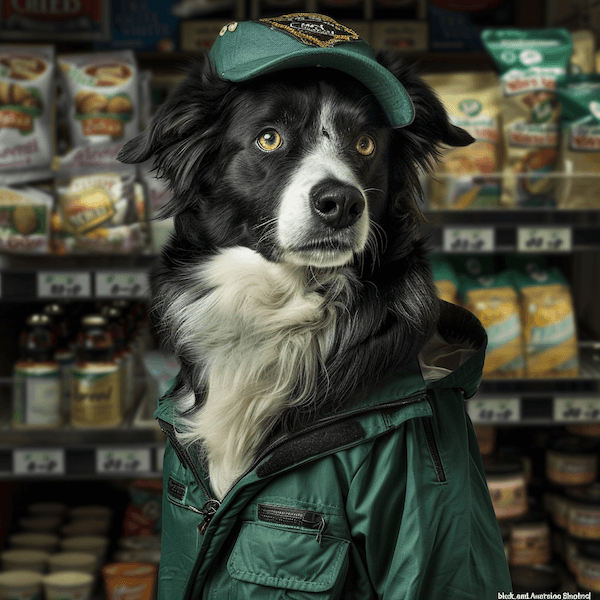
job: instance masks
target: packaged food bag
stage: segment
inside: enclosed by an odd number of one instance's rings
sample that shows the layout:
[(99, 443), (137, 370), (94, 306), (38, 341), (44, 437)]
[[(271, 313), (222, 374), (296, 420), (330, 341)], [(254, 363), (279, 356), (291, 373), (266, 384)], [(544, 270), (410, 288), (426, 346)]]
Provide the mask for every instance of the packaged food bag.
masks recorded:
[(558, 269), (548, 269), (515, 276), (515, 283), (519, 290), (521, 298), (527, 375), (531, 377), (576, 377), (579, 372), (576, 325), (572, 297), (568, 283)]
[(501, 135), (499, 116), (500, 91), (497, 74), (493, 73), (453, 73), (433, 75), (425, 78), (441, 99), (453, 124), (464, 129), (475, 138), (475, 142), (466, 147), (445, 149), (429, 187), (429, 201), (432, 208), (460, 209), (494, 207), (499, 206), (500, 192), (499, 162)]
[(433, 279), (437, 289), (438, 295), (441, 299), (451, 303), (458, 303), (458, 278), (450, 263), (441, 256), (431, 256), (431, 264)]
[(460, 287), (464, 305), (480, 320), (488, 336), (488, 343), (483, 373), (487, 377), (520, 377), (524, 375), (525, 367), (519, 297), (512, 283), (512, 277), (509, 271), (496, 276), (485, 276), (474, 278), (460, 276)]
[(571, 75), (559, 83), (557, 92), (562, 106), (561, 126), (562, 130), (560, 149), (560, 163), (563, 176), (558, 189), (558, 207), (568, 209), (600, 209), (600, 196), (597, 191), (600, 184), (600, 74), (581, 74)]
[(140, 129), (139, 82), (137, 65), (133, 51), (128, 50), (93, 54), (59, 56), (58, 60), (69, 105), (69, 119), (71, 143), (74, 147), (113, 141), (125, 142), (137, 135)]
[(148, 161), (139, 165), (140, 174), (148, 200), (147, 204), (148, 208), (148, 218), (152, 241), (152, 247), (155, 253), (159, 253), (174, 231), (174, 217), (162, 217), (173, 196), (173, 194), (165, 180), (157, 177), (153, 170), (152, 161)]
[(51, 164), (55, 151), (55, 129), (54, 125), (56, 80), (55, 73), (54, 50), (52, 46), (42, 46), (31, 48), (12, 46), (0, 46), (0, 183), (8, 185), (42, 180), (51, 177)]
[(575, 74), (589, 74), (595, 71), (595, 51), (596, 46), (594, 33), (590, 30), (579, 30), (571, 33), (573, 48), (573, 52), (570, 61), (570, 73)]
[(493, 275), (497, 272), (494, 262), (494, 256), (490, 254), (467, 254), (458, 253), (445, 255), (445, 258), (452, 266), (455, 271), (458, 275), (466, 275), (473, 278), (488, 275)]
[(36, 188), (30, 187), (17, 188), (0, 186), (0, 251), (11, 253), (47, 253), (50, 249), (50, 218), (54, 201), (52, 195)]
[(141, 185), (136, 188), (136, 166), (121, 164), (116, 158), (120, 144), (109, 144), (95, 148), (77, 148), (56, 162), (55, 186), (57, 204), (52, 216), (53, 250), (59, 254), (129, 253), (142, 251), (147, 245), (144, 196), (140, 196)]
[(139, 479), (132, 482), (129, 488), (130, 500), (124, 515), (122, 529), (123, 537), (136, 536), (149, 536), (160, 534), (162, 525), (162, 481), (151, 479)]
[(501, 202), (507, 206), (555, 206), (557, 178), (552, 176), (558, 164), (560, 105), (556, 94), (557, 82), (567, 74), (572, 50), (571, 36), (566, 29), (559, 28), (537, 29), (509, 29), (487, 29), (482, 34), (483, 43), (499, 70), (502, 93), (502, 123), (505, 153)]

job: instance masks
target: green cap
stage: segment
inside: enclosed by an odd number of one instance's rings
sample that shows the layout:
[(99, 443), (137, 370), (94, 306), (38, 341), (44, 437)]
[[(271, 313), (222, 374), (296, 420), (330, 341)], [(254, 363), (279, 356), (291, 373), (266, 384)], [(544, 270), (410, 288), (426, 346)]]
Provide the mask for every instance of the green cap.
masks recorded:
[(309, 13), (297, 13), (279, 17), (230, 23), (222, 28), (210, 52), (210, 57), (221, 79), (236, 82), (245, 81), (267, 73), (301, 67), (317, 66), (333, 68), (344, 72), (360, 81), (374, 94), (388, 118), (392, 127), (402, 127), (410, 124), (414, 118), (414, 107), (406, 90), (392, 73), (377, 62), (374, 49), (351, 29), (324, 15)]

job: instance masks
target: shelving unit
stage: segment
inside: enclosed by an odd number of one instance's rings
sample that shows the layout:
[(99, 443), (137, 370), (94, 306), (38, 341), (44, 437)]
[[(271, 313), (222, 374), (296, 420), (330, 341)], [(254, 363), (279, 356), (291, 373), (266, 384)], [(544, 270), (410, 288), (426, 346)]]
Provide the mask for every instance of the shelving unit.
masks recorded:
[[(77, 429), (67, 425), (52, 429), (18, 428), (11, 424), (10, 408), (13, 382), (11, 370), (16, 357), (16, 341), (23, 316), (49, 301), (85, 302), (90, 304), (109, 299), (147, 300), (149, 296), (149, 274), (157, 255), (150, 253), (123, 256), (39, 256), (5, 255), (0, 258), (0, 337), (4, 344), (0, 352), (0, 483), (17, 489), (30, 482), (51, 485), (56, 482), (110, 481), (140, 478), (159, 479), (162, 474), (162, 462), (165, 440), (152, 418), (154, 399), (143, 393), (119, 427), (107, 429)], [(508, 254), (544, 254), (564, 268), (572, 284), (578, 319), (580, 375), (571, 379), (520, 378), (516, 379), (485, 378), (475, 398), (466, 401), (469, 413), (475, 425), (494, 425), (505, 431), (520, 431), (526, 428), (553, 429), (575, 424), (600, 424), (600, 228), (600, 210), (563, 210), (551, 208), (498, 208), (482, 210), (435, 210), (425, 207), (428, 223), (423, 227), (433, 251), (449, 254), (483, 254), (496, 257)], [(488, 53), (404, 52), (405, 61), (419, 65), (423, 72), (491, 71), (494, 67)], [(173, 80), (191, 60), (198, 57), (197, 53), (138, 51), (136, 55), (140, 68), (152, 70), (156, 79)], [(526, 3), (515, 2), (516, 26), (539, 27), (544, 25), (545, 0), (530, 0)], [(66, 43), (57, 40), (57, 52), (89, 51), (92, 45), (84, 41)], [(241, 2), (229, 18), (223, 18), (224, 23), (239, 17)], [(329, 14), (328, 10), (314, 1), (314, 8)], [(585, 26), (583, 16), (575, 18), (579, 26)]]

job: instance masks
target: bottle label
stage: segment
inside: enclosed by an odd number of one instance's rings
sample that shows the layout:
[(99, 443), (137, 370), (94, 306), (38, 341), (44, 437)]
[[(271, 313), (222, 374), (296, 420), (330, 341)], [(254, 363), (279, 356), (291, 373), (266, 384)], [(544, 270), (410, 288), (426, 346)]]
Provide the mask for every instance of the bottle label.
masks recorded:
[(16, 363), (14, 375), (13, 410), (13, 423), (23, 425), (54, 426), (60, 424), (61, 418), (61, 397), (60, 390), (61, 386), (60, 371), (57, 364), (49, 364), (33, 363), (29, 365)]
[(120, 395), (119, 367), (115, 364), (109, 363), (104, 365), (100, 364), (95, 364), (76, 366), (73, 372), (71, 402), (71, 421), (74, 426), (115, 426), (120, 424), (122, 419)]

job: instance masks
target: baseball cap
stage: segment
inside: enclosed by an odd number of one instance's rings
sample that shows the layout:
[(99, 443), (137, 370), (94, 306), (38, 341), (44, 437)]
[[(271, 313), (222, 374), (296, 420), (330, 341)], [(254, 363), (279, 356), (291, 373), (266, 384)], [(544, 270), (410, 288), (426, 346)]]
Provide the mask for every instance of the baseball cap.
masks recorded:
[(313, 66), (329, 67), (342, 71), (362, 82), (374, 94), (393, 128), (409, 125), (414, 120), (414, 106), (406, 90), (391, 72), (377, 62), (375, 52), (372, 47), (351, 29), (324, 15), (313, 13), (295, 13), (282, 16), (249, 21), (232, 22), (222, 28), (209, 54), (220, 78), (235, 82), (247, 81), (261, 75), (294, 68)]

